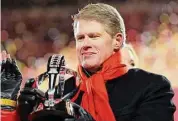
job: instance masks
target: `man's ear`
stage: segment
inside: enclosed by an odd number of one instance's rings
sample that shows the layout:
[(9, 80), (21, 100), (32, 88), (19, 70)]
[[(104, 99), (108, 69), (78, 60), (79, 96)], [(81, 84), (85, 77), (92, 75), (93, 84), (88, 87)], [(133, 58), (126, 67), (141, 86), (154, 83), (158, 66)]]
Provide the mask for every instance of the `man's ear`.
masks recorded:
[(114, 50), (114, 51), (118, 51), (122, 46), (124, 41), (123, 35), (121, 33), (117, 33), (114, 37), (114, 44), (113, 42), (114, 46), (113, 44)]

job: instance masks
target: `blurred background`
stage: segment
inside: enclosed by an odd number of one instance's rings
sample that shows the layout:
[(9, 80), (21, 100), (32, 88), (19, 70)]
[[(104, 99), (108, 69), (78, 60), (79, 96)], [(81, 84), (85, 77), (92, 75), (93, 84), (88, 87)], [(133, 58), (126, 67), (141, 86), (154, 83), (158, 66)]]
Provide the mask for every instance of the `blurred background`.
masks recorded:
[[(106, 0), (2, 0), (1, 13), (1, 50), (6, 50), (14, 58), (16, 58), (18, 65), (23, 75), (24, 81), (28, 78), (35, 77), (46, 70), (46, 64), (49, 56), (55, 53), (60, 53), (65, 56), (69, 68), (76, 69), (77, 62), (75, 52), (75, 41), (73, 35), (72, 22), (71, 15), (75, 14), (81, 8), (88, 3), (104, 2), (114, 6), (119, 10), (124, 19), (127, 33), (127, 43), (130, 43), (133, 47), (139, 59), (139, 67), (149, 71), (164, 75), (170, 80), (176, 95), (174, 98), (175, 102), (178, 103), (178, 82), (177, 78), (178, 70), (178, 1), (176, 0)], [(175, 121), (178, 121), (178, 112), (175, 113)]]

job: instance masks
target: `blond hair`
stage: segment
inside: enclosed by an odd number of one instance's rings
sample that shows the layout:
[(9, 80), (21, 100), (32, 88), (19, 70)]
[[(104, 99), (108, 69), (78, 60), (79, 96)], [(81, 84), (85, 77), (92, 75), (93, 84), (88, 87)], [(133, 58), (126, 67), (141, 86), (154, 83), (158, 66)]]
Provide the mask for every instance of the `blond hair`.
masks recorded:
[[(130, 62), (128, 64), (133, 67), (139, 67), (139, 60), (137, 55), (132, 45), (131, 44), (127, 44), (125, 43), (122, 49), (123, 57), (123, 58), (127, 60), (124, 60)], [(128, 56), (129, 56), (129, 61), (128, 58), (125, 57)]]
[(94, 20), (103, 24), (106, 31), (109, 34), (113, 37), (114, 37), (116, 33), (120, 32), (122, 35), (124, 39), (124, 43), (125, 42), (126, 36), (125, 31), (125, 27), (123, 19), (118, 11), (113, 7), (109, 5), (102, 3), (99, 3), (95, 4), (89, 4), (79, 11), (78, 14), (76, 14), (73, 16), (72, 17), (74, 21), (73, 26), (74, 31), (76, 26), (76, 21), (80, 19), (87, 20)]

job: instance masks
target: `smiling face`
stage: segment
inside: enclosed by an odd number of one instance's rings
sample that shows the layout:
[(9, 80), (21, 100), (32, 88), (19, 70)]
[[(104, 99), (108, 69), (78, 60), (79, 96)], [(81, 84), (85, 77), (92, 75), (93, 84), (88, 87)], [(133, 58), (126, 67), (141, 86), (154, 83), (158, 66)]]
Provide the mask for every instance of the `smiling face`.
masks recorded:
[(114, 52), (114, 47), (116, 40), (117, 39), (112, 38), (105, 30), (103, 25), (100, 23), (94, 20), (92, 21), (82, 20), (78, 20), (74, 22), (76, 22), (76, 25), (74, 29), (74, 34), (76, 41), (76, 45), (77, 55), (80, 65), (84, 68), (92, 72), (97, 70), (106, 59), (111, 56)]

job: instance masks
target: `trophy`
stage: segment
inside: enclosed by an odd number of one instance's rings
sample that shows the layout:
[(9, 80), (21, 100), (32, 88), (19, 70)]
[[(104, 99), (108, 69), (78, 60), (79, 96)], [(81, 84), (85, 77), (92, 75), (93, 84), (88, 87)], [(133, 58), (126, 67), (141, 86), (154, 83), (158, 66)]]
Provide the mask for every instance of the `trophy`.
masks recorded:
[[(37, 80), (35, 81), (31, 81), (31, 83), (28, 82), (25, 86), (26, 87), (32, 87), (32, 85), (36, 85), (35, 89), (42, 98), (41, 102), (39, 102), (32, 113), (32, 121), (50, 121), (48, 120), (57, 121), (75, 121), (80, 118), (80, 120), (78, 121), (93, 121), (91, 115), (84, 110), (81, 106), (75, 103), (70, 100), (76, 93), (78, 91), (79, 87), (76, 88), (64, 95), (65, 80), (65, 76), (66, 74), (71, 75), (77, 80), (79, 80), (79, 77), (76, 72), (70, 69), (65, 67), (65, 60), (63, 55), (55, 54), (51, 56), (50, 55), (47, 66), (47, 71), (39, 76)], [(46, 79), (48, 79), (48, 87), (47, 91), (44, 91), (47, 93), (42, 92), (39, 88), (39, 87), (43, 82)], [(62, 109), (58, 108), (61, 106), (65, 107)], [(60, 97), (55, 97), (56, 93)], [(40, 103), (42, 106), (41, 110), (40, 107)]]
[[(43, 108), (42, 110), (36, 110), (33, 114), (34, 116), (33, 121), (37, 121), (42, 119), (43, 116), (43, 120), (47, 120), (49, 116), (53, 118), (57, 119), (60, 121), (64, 121), (64, 119), (68, 119), (68, 120), (73, 118), (74, 119), (73, 115), (70, 115), (75, 113), (70, 113), (70, 114), (66, 111), (56, 109), (56, 105), (66, 105), (64, 102), (64, 100), (66, 100), (75, 92), (71, 92), (65, 95), (64, 94), (65, 78), (64, 78), (66, 73), (71, 74), (75, 76), (77, 75), (77, 73), (70, 69), (67, 69), (65, 66), (65, 60), (63, 55), (57, 54), (53, 54), (55, 55), (50, 56), (47, 66), (47, 71), (43, 77), (38, 80), (38, 82), (36, 82), (38, 86), (46, 79), (44, 78), (48, 78), (48, 89), (46, 93), (44, 101), (42, 102)], [(55, 98), (55, 95), (56, 93), (61, 96), (59, 98)], [(73, 108), (71, 106), (70, 108), (71, 112), (74, 112)], [(57, 87), (59, 88), (56, 88)], [(50, 119), (51, 121), (51, 118)]]
[(64, 81), (65, 69), (65, 63), (64, 56), (60, 55), (56, 55), (58, 54), (54, 55), (53, 55), (49, 58), (48, 63), (47, 72), (49, 76), (49, 88), (47, 92), (48, 96), (48, 100), (45, 101), (45, 106), (49, 108), (48, 109), (52, 110), (55, 104), (54, 96), (55, 90), (55, 86), (57, 81), (57, 77), (59, 77), (58, 84), (61, 98), (63, 95), (64, 89), (65, 79)]

